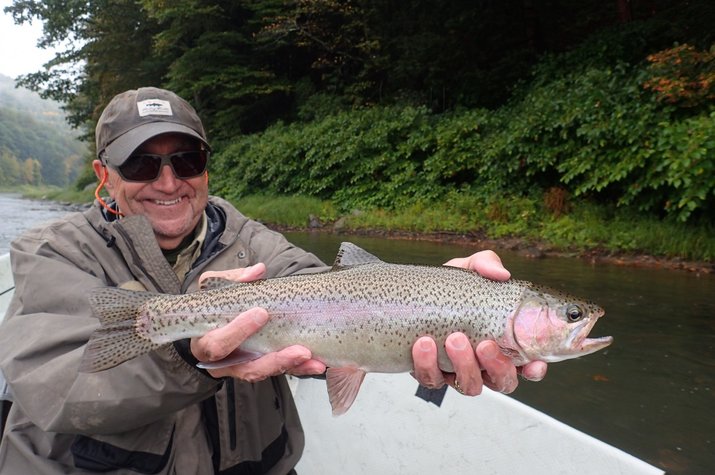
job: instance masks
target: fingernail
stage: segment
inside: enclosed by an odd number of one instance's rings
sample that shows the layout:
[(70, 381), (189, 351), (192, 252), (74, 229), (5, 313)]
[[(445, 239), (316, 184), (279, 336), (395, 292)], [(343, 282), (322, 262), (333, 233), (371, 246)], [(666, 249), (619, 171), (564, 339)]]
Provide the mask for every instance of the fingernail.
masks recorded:
[(482, 349), (480, 353), (480, 357), (487, 359), (493, 359), (497, 357), (498, 353), (498, 349), (493, 345), (485, 345)]
[(465, 338), (452, 338), (450, 341), (451, 346), (456, 350), (462, 350), (467, 347), (467, 342)]
[(260, 325), (263, 325), (268, 321), (269, 317), (266, 311), (256, 311), (252, 313), (252, 318), (254, 322)]
[(420, 349), (423, 351), (431, 351), (433, 347), (431, 341), (427, 339), (424, 339), (420, 341)]
[(500, 391), (504, 394), (509, 394), (513, 392), (516, 388), (518, 384), (518, 383), (515, 379), (511, 377), (507, 377), (504, 381), (504, 390)]

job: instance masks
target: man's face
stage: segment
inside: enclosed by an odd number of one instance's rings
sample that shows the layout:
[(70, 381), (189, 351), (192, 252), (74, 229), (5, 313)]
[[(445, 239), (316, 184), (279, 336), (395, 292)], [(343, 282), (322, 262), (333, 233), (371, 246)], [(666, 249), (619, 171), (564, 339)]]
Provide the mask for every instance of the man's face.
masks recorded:
[[(162, 249), (175, 249), (185, 237), (192, 233), (201, 218), (208, 201), (208, 177), (206, 173), (194, 178), (180, 179), (175, 176), (170, 166), (164, 165), (157, 180), (147, 183), (126, 181), (111, 167), (107, 167), (108, 177), (106, 188), (110, 195), (117, 203), (121, 212), (126, 216), (137, 215), (145, 215), (151, 223), (158, 242)], [(198, 141), (187, 136), (179, 134), (162, 134), (151, 139), (140, 146), (134, 153), (169, 154), (177, 152), (196, 150), (200, 145)], [(95, 172), (100, 180), (103, 173), (101, 162), (96, 159), (93, 164)]]

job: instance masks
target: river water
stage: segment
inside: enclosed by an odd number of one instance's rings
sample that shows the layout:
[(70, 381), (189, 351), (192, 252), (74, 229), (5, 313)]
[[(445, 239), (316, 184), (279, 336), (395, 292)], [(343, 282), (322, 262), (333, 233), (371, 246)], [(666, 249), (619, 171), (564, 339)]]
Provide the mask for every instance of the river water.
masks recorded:
[(9, 252), (10, 246), (10, 241), (26, 230), (53, 220), (73, 210), (73, 207), (47, 201), (24, 199), (19, 194), (0, 193), (0, 255)]
[[(592, 336), (614, 335), (615, 341), (611, 347), (591, 355), (550, 365), (546, 379), (539, 383), (523, 381), (511, 396), (572, 426), (638, 457), (673, 474), (713, 474), (715, 468), (715, 276), (673, 271), (590, 264), (580, 259), (566, 258), (528, 259), (509, 251), (497, 250), (506, 266), (515, 278), (534, 281), (595, 301), (606, 309), (606, 314), (592, 331)], [(325, 261), (331, 263), (342, 240), (349, 240), (389, 262), (440, 264), (455, 256), (466, 256), (480, 249), (473, 246), (335, 235), (320, 233), (285, 233), (292, 242), (315, 253)]]
[[(592, 355), (550, 365), (547, 377), (540, 383), (523, 381), (512, 396), (572, 426), (638, 457), (673, 474), (715, 474), (715, 284), (715, 276), (668, 270), (632, 268), (601, 264), (593, 265), (579, 259), (565, 258), (528, 259), (511, 252), (496, 249), (515, 278), (535, 281), (595, 301), (607, 310), (592, 332), (593, 336), (614, 335), (615, 341), (611, 347)], [(468, 255), (478, 250), (475, 246), (312, 233), (285, 233), (292, 242), (315, 253), (326, 262), (332, 262), (342, 240), (349, 240), (389, 262), (440, 264), (452, 257)], [(47, 202), (24, 200), (14, 195), (0, 194), (0, 254), (9, 250), (9, 241), (23, 230), (67, 213), (70, 208)]]

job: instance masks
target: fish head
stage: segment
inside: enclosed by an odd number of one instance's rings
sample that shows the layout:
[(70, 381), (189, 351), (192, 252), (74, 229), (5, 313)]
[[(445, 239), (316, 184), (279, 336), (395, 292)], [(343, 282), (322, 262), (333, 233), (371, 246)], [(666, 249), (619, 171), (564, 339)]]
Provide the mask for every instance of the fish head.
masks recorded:
[(612, 343), (613, 337), (587, 338), (597, 320), (606, 313), (600, 306), (557, 291), (538, 286), (534, 286), (525, 290), (522, 300), (514, 315), (512, 322), (513, 337), (518, 352), (528, 361), (556, 362), (589, 354), (604, 348)]

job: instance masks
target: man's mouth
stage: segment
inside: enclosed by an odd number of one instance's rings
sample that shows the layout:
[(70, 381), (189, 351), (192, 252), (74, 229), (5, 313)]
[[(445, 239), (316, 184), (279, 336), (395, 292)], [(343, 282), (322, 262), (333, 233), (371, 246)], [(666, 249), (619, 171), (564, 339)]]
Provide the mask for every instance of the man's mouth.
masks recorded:
[(154, 200), (154, 204), (161, 206), (168, 206), (176, 204), (180, 202), (181, 202), (182, 198), (180, 197), (173, 200)]

